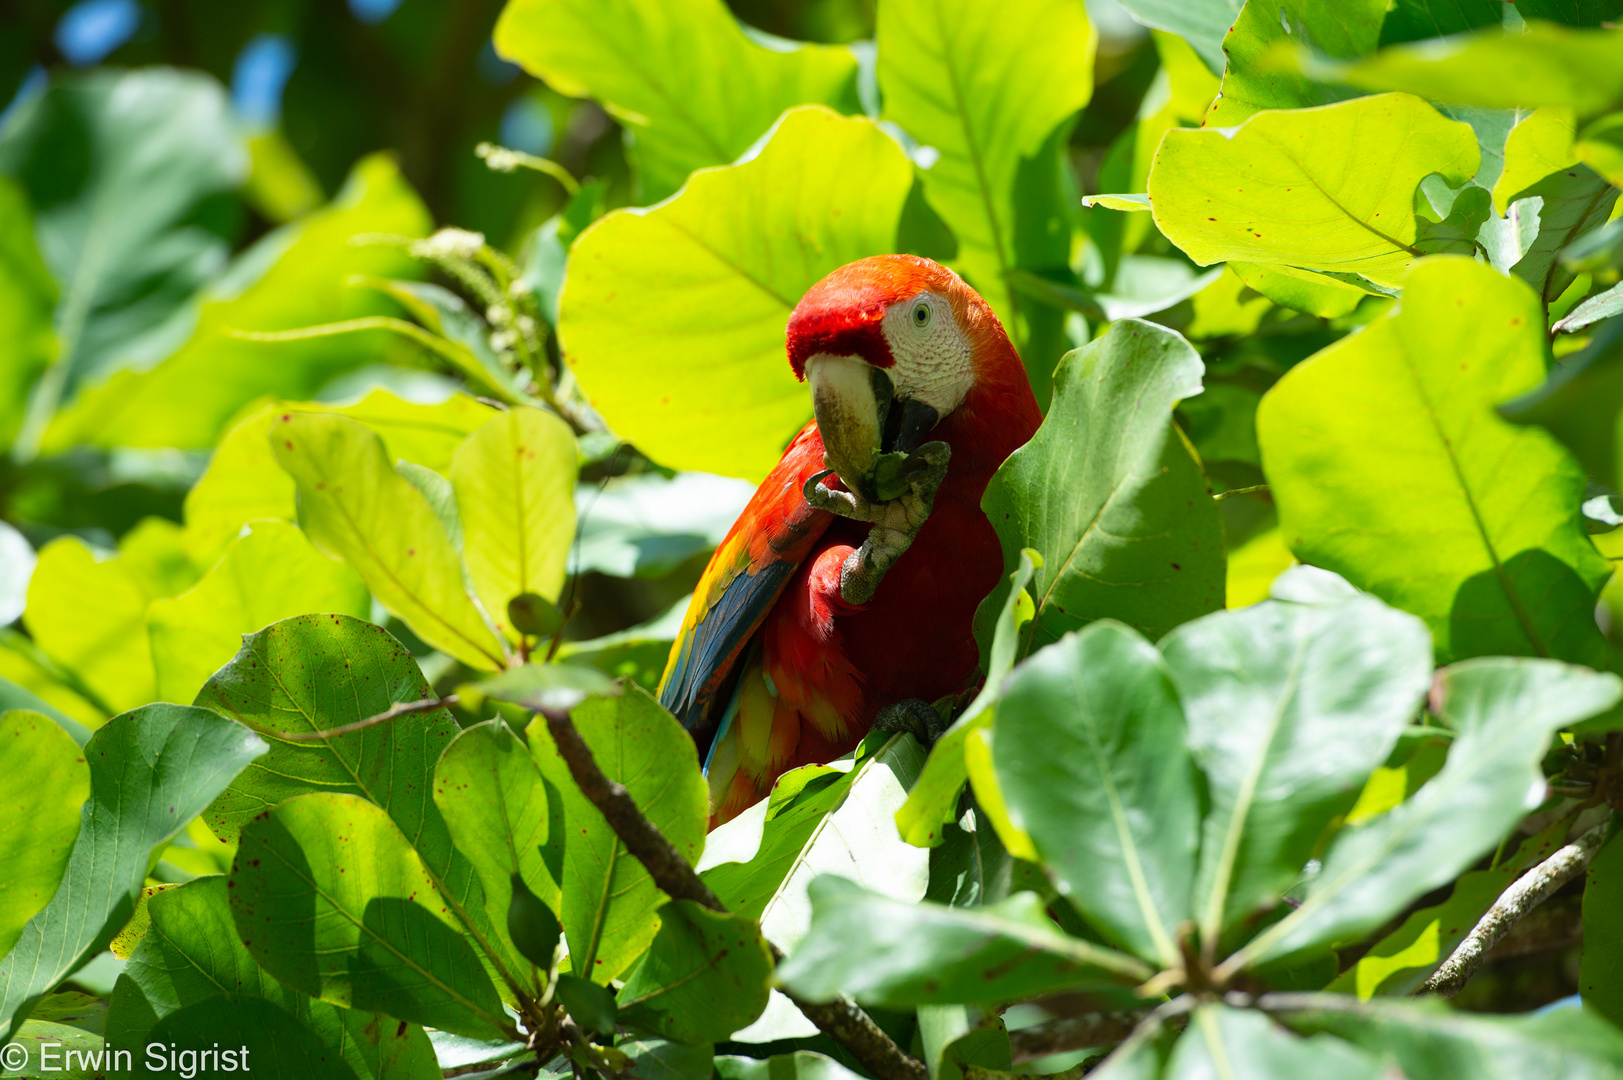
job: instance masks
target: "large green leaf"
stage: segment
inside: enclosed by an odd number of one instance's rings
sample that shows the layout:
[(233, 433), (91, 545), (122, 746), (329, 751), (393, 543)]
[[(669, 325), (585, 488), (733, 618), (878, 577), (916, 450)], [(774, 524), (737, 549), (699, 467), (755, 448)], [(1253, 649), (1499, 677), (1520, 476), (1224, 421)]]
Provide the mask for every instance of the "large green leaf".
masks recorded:
[(1343, 829), (1332, 842), (1299, 907), (1266, 929), (1221, 966), (1228, 970), (1290, 954), (1317, 944), (1347, 940), (1369, 931), (1431, 889), (1448, 882), (1504, 838), (1511, 828), (1544, 799), (1545, 783), (1539, 766), (1554, 732), (1611, 707), (1623, 692), (1617, 677), (1545, 660), (1486, 658), (1456, 664), (1440, 673), (1441, 718), (1458, 732), (1442, 770), (1409, 799), (1387, 813)]
[(242, 726), (205, 709), (156, 703), (114, 718), (97, 731), (83, 750), (90, 772), (90, 794), (62, 883), (48, 904), (26, 924), (16, 945), (0, 964), (0, 1037), (8, 1037), (40, 997), (102, 949), (133, 912), (154, 848), (167, 843), (225, 787), (243, 766), (266, 751), (265, 743)]
[(1354, 95), (1352, 91), (1314, 81), (1280, 65), (1276, 51), (1290, 46), (1284, 43), (1308, 43), (1319, 54), (1340, 58), (1357, 58), (1373, 50), (1379, 40), (1387, 7), (1386, 0), (1341, 0), (1333, 5), (1310, 0), (1254, 1), (1244, 4), (1221, 43), (1227, 58), (1220, 95), (1213, 103), (1203, 123), (1213, 127), (1236, 125), (1259, 110), (1325, 105)]
[(673, 901), (660, 909), (661, 926), (641, 964), (629, 974), (616, 998), (621, 1021), (683, 1043), (722, 1041), (760, 1016), (768, 1001), (773, 962), (757, 922), (750, 916), (721, 914), (685, 901)]
[(1583, 899), (1583, 951), (1580, 973), (1580, 986), (1585, 1006), (1616, 1024), (1623, 1027), (1623, 843), (1615, 833), (1588, 866)]
[(1623, 1074), (1623, 1035), (1604, 1020), (1584, 1010), (1567, 1008), (1531, 1015), (1496, 1017), (1451, 1010), (1436, 1002), (1410, 1003), (1376, 1000), (1358, 1005), (1333, 995), (1290, 995), (1290, 1010), (1279, 1018), (1300, 1029), (1331, 1032), (1386, 1060), (1411, 1080), (1519, 1080), (1535, 1076), (1545, 1080), (1618, 1080)]
[[(1034, 548), (1043, 558), (1030, 587), (1036, 607), (1030, 635), (1018, 656), (1096, 618), (1113, 617), (1154, 638), (1184, 621), (1223, 607), (1224, 559), (1220, 520), (1197, 461), (1171, 416), (1177, 400), (1200, 393), (1202, 364), (1196, 351), (1174, 331), (1131, 318), (1113, 323), (1101, 338), (1068, 355), (1055, 375), (1055, 402), (1034, 439), (1008, 458), (988, 486), (982, 503), (1002, 542), (1006, 567), (1013, 569), (1022, 548)], [(986, 642), (991, 636), (988, 620), (1001, 608), (1008, 585), (1000, 585), (977, 612), (977, 637)]]
[(501, 669), (505, 653), (464, 587), (461, 561), (431, 504), (415, 486), (393, 470), (381, 437), (361, 423), (333, 414), (284, 412), (273, 421), (269, 439), (278, 462), (298, 484), (300, 523), (318, 548), (351, 564), (381, 603), (404, 620), (426, 642), (477, 668)]
[(1152, 165), (1148, 188), (1157, 227), (1201, 266), (1223, 261), (1286, 265), (1324, 272), (1356, 275), (1382, 286), (1399, 287), (1408, 266), (1426, 252), (1413, 207), (1414, 191), (1423, 178), (1435, 172), (1456, 186), (1475, 175), (1481, 155), (1470, 126), (1447, 119), (1418, 98), (1393, 93), (1309, 109), (1260, 113), (1235, 129), (1177, 129), (1166, 133)]
[(993, 722), (996, 702), (1016, 658), (1021, 630), (1034, 614), (1034, 603), (1026, 590), (1042, 557), (1030, 549), (1023, 549), (1010, 580), (1010, 587), (993, 630), (983, 689), (946, 732), (933, 745), (921, 773), (908, 794), (907, 801), (895, 816), (898, 830), (908, 843), (923, 847), (939, 846), (946, 834), (946, 826), (958, 821), (959, 795), (969, 777), (964, 746), (974, 731), (988, 729)]
[(381, 1012), (470, 1036), (495, 1037), (512, 1032), (497, 991), (472, 944), (441, 903), (436, 880), (385, 811), (362, 798), (334, 793), (300, 795), (258, 816), (242, 832), (230, 879), (230, 903), (238, 935), (259, 965), (285, 985), (342, 1007)]
[(354, 794), (372, 801), (395, 822), (437, 884), (441, 898), (487, 955), (510, 972), (519, 961), (502, 950), (505, 907), (493, 925), (481, 881), (467, 858), (453, 847), (452, 834), (432, 797), (435, 765), (459, 729), (447, 710), (440, 709), (318, 740), (292, 741), (277, 737), (283, 732), (310, 733), (335, 729), (384, 712), (396, 704), (422, 701), (432, 692), (409, 652), (380, 627), (345, 615), (319, 614), (286, 619), (248, 637), (237, 657), (210, 679), (197, 702), (241, 721), (272, 740), (269, 754), (241, 775), (209, 808), (206, 820), (223, 839), (232, 840), (255, 816), (293, 796), (312, 791)]
[(1264, 397), (1257, 416), (1259, 442), (1286, 543), (1301, 561), (1335, 571), (1355, 585), (1427, 620), (1441, 660), (1488, 654), (1540, 655), (1599, 665), (1605, 644), (1591, 616), (1597, 591), (1611, 570), (1586, 535), (1578, 510), (1585, 479), (1574, 461), (1542, 431), (1514, 428), (1493, 414), (1495, 405), (1540, 383), (1544, 372), (1543, 317), (1537, 300), (1524, 284), (1464, 258), (1444, 257), (1420, 263), (1408, 277), (1402, 307), (1293, 368)]
[[(276, 417), (289, 410), (318, 411), (324, 407), (311, 403), (285, 404), (269, 403), (251, 412), (227, 431), (216, 447), (205, 472), (187, 494), (185, 503), (186, 547), (196, 562), (210, 564), (248, 521), (264, 518), (294, 519), (296, 515), (296, 483), (277, 463), (268, 436)], [(432, 406), (404, 400), (380, 388), (355, 403), (332, 410), (365, 424), (382, 437), (390, 460), (403, 460), (448, 474), (455, 449), (470, 434), (490, 418), (494, 410), (463, 393), (454, 393)]]
[(193, 589), (177, 597), (154, 602), (146, 613), (159, 699), (183, 702), (194, 699), (212, 674), (239, 652), (244, 637), (284, 618), (313, 613), (337, 613), (365, 619), (370, 613), (370, 598), (361, 580), (346, 566), (320, 555), (292, 523), (262, 520), (247, 526), (243, 535), (231, 543), (220, 560)]
[(521, 405), (496, 415), (458, 448), (450, 470), (463, 537), (462, 549), (475, 594), (498, 627), (516, 637), (508, 623), (508, 602), (521, 594), (534, 593), (555, 600), (563, 583), (575, 522), (574, 494), (577, 452), (572, 430), (556, 414)]
[[(559, 888), (542, 857), (549, 838), (548, 803), (541, 776), (527, 748), (499, 718), (464, 730), (443, 751), (434, 772), (434, 799), (457, 850), (470, 861), (481, 883), (487, 921), (509, 958), (509, 970), (526, 973), (531, 981), (546, 979), (544, 970), (537, 976), (514, 945), (508, 930), (508, 912), (513, 899), (512, 874), (518, 874), (531, 893), (555, 912), (560, 906)], [(542, 986), (534, 985), (537, 998)]]
[(228, 882), (224, 876), (208, 876), (153, 896), (147, 906), (152, 924), (130, 959), (115, 989), (107, 1022), (108, 1044), (143, 1049), (154, 1025), (176, 1012), (220, 996), (230, 1000), (261, 999), (279, 1007), (343, 1059), (356, 1076), (386, 1080), (438, 1076), (432, 1047), (419, 1025), (401, 1025), (390, 1017), (340, 1008), (285, 986), (261, 969), (239, 939), (228, 901)]
[(52, 328), (52, 315), (59, 291), (36, 245), (32, 212), (22, 191), (8, 178), (0, 178), (0, 446), (10, 446), (24, 419), (31, 387), (56, 354), (56, 342)]
[(1570, 107), (1581, 116), (1598, 114), (1623, 102), (1623, 37), (1608, 29), (1577, 29), (1535, 20), (1519, 33), (1506, 33), (1497, 26), (1435, 42), (1393, 45), (1357, 62), (1339, 63), (1318, 59), (1304, 65), (1309, 74), (1372, 90), (1399, 90), (1446, 102), (1504, 108)]
[[(759, 918), (768, 940), (789, 951), (807, 934), (813, 914), (808, 889), (817, 876), (832, 873), (856, 880), (863, 887), (907, 904), (924, 898), (929, 880), (929, 853), (902, 841), (894, 820), (924, 762), (923, 750), (911, 735), (877, 732), (870, 734), (854, 755), (828, 766), (809, 766), (782, 776), (770, 797), (710, 834), (701, 866), (704, 879), (731, 910)], [(816, 1030), (783, 995), (774, 993), (763, 1017), (735, 1038), (756, 1042), (814, 1035)]]
[(21, 1063), (14, 1059), (9, 1061), (5, 1072), (11, 1076), (34, 1077), (49, 1075), (67, 1080), (96, 1080), (108, 1073), (103, 1032), (108, 1018), (105, 1003), (76, 991), (62, 991), (47, 996), (36, 1008), (32, 1017), (13, 1034), (8, 1045), (17, 1045), (26, 1052), (26, 1060)]
[(665, 466), (739, 476), (758, 482), (775, 464), (789, 440), (811, 415), (809, 395), (794, 379), (783, 350), (788, 316), (808, 288), (841, 264), (897, 249), (903, 207), (913, 183), (913, 168), (900, 146), (869, 120), (842, 118), (824, 108), (806, 107), (787, 112), (757, 155), (735, 166), (696, 174), (678, 197), (651, 209), (612, 212), (583, 233), (574, 246), (560, 304), (559, 332), (563, 350), (593, 403), (616, 432)]
[(17, 709), (0, 713), (0, 774), (13, 779), (5, 817), (0, 820), (0, 956), (4, 956), (18, 939), (25, 924), (48, 903), (62, 879), (79, 830), (80, 810), (90, 791), (89, 773), (80, 746), (54, 721), (39, 713)]
[(1261, 1013), (1214, 1003), (1196, 1009), (1185, 1036), (1177, 1042), (1164, 1074), (1166, 1080), (1216, 1080), (1231, 1077), (1253, 1080), (1299, 1080), (1308, 1076), (1318, 1080), (1383, 1080), (1387, 1075), (1380, 1059), (1332, 1037), (1322, 1035), (1304, 1039), (1276, 1025)]
[[(562, 890), (561, 919), (569, 947), (571, 970), (600, 984), (621, 977), (652, 942), (661, 922), (656, 911), (665, 899), (642, 864), (630, 854), (601, 813), (582, 795), (541, 718), (528, 728), (529, 743), (546, 784), (550, 814), (569, 827), (552, 832), (548, 860), (561, 859), (561, 867), (550, 867)], [(610, 780), (622, 783), (645, 816), (689, 862), (696, 862), (703, 847), (709, 800), (692, 737), (643, 689), (632, 685), (621, 696), (592, 698), (574, 710), (572, 718), (600, 768)]]
[(1546, 310), (1573, 281), (1576, 275), (1560, 258), (1562, 251), (1585, 233), (1605, 223), (1617, 201), (1619, 190), (1586, 165), (1574, 164), (1547, 177), (1518, 193), (1517, 198), (1539, 198), (1538, 231), (1523, 255), (1511, 268), (1511, 272), (1529, 283), (1538, 294)]
[(869, 891), (843, 878), (831, 875), (819, 878), (810, 888), (813, 916), (809, 932), (777, 972), (779, 981), (797, 995), (813, 1001), (828, 1000), (844, 992), (867, 1004), (903, 1008), (932, 1004), (982, 1003), (995, 1004), (1065, 989), (1108, 988), (1142, 982), (1153, 970), (1128, 956), (1060, 933), (1044, 912), (1043, 902), (1029, 891), (987, 908), (969, 910), (928, 903), (908, 904)]
[[(1175, 934), (1194, 913), (1192, 894), (1200, 832), (1200, 808), (1182, 708), (1167, 669), (1154, 647), (1131, 629), (1109, 620), (1095, 623), (1034, 654), (1007, 679), (998, 705), (993, 758), (1011, 819), (1028, 834), (1068, 900), (1115, 942), (1165, 968), (1177, 964), (1179, 955)], [(1222, 615), (1212, 615), (1189, 626), (1202, 627)]]
[(1065, 267), (1069, 256), (1068, 203), (1075, 195), (1051, 179), (1059, 173), (1064, 140), (1051, 136), (1091, 98), (1095, 35), (1082, 6), (1067, 0), (1013, 0), (1003, 3), (948, 4), (940, 0), (888, 0), (877, 8), (877, 76), (885, 116), (940, 155), (923, 174), (925, 198), (951, 229), (958, 243), (955, 265), (1001, 316), (1021, 350), (1039, 400), (1046, 401), (1053, 360), (1033, 339), (1032, 317), (1011, 287), (1008, 274), (1017, 267)]
[(172, 343), (157, 366), (123, 371), (89, 389), (46, 433), (46, 449), (65, 449), (76, 444), (208, 447), (240, 408), (266, 393), (291, 399), (308, 398), (340, 372), (410, 354), (397, 337), (384, 331), (272, 343), (234, 338), (232, 331), (277, 331), (389, 312), (392, 305), (369, 290), (350, 285), (350, 275), (411, 276), (417, 265), (396, 247), (355, 245), (352, 239), (366, 233), (420, 236), (431, 226), (427, 213), (390, 158), (364, 158), (332, 205), (265, 237), (242, 255), (195, 299), (189, 337)]
[(1204, 818), (1194, 908), (1205, 941), (1215, 944), (1224, 925), (1276, 900), (1293, 883), (1331, 818), (1348, 810), (1371, 773), (1386, 760), (1404, 727), (1413, 719), (1432, 680), (1430, 639), (1423, 622), (1366, 596), (1338, 603), (1308, 604), (1271, 601), (1240, 610), (1216, 613), (1177, 629), (1161, 645), (1188, 719), (1190, 749), (1206, 778), (1210, 807)]
[(597, 98), (626, 128), (629, 156), (638, 164), (641, 203), (653, 203), (673, 193), (694, 169), (730, 163), (752, 145), (787, 108), (801, 103), (822, 103), (857, 112), (855, 57), (845, 49), (824, 46), (772, 49), (749, 39), (720, 0), (517, 0), (507, 5), (495, 30), (496, 50), (565, 95)]
[(133, 71), (101, 70), (59, 80), (43, 94), (23, 102), (0, 134), (0, 173), (17, 179), (36, 209), (35, 230), (41, 253), (61, 291), (54, 322), (59, 351), (35, 394), (22, 442), (35, 449), (52, 413), (88, 382), (130, 365), (171, 340), (176, 331), (167, 324), (192, 294), (225, 261), (227, 246), (221, 237), (186, 220), (200, 200), (235, 186), (246, 174), (248, 162), (221, 86), (206, 74), (155, 67)]

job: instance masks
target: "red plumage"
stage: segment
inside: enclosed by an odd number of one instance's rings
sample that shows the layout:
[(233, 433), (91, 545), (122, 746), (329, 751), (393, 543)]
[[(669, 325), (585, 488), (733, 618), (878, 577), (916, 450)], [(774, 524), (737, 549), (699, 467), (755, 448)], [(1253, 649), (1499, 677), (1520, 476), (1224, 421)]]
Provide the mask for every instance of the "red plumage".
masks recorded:
[(867, 535), (868, 525), (810, 508), (801, 493), (805, 480), (826, 467), (815, 421), (800, 431), (717, 550), (700, 582), (661, 686), (661, 699), (703, 741), (722, 728), (709, 762), (714, 820), (726, 820), (767, 794), (780, 773), (802, 764), (828, 761), (854, 748), (883, 707), (911, 697), (928, 702), (970, 687), (976, 682), (978, 655), (971, 628), (974, 611), (1004, 570), (1000, 543), (979, 505), (987, 482), (1005, 459), (1034, 434), (1041, 419), (1024, 368), (991, 308), (954, 273), (928, 260), (909, 256), (880, 256), (843, 266), (808, 291), (788, 323), (787, 352), (796, 376), (804, 378), (806, 361), (815, 355), (858, 356), (875, 367), (890, 368), (897, 362), (882, 327), (886, 310), (927, 290), (945, 298), (972, 351), (973, 383), (957, 408), (943, 416), (928, 437), (951, 446), (950, 463), (929, 517), (866, 606), (853, 607), (840, 596), (840, 566)]

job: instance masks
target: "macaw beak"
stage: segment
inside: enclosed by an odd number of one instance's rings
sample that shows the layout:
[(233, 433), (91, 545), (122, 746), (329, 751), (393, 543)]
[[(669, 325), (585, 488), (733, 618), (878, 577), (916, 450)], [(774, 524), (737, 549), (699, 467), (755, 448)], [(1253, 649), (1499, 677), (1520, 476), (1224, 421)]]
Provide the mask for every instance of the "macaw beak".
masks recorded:
[(873, 502), (895, 497), (875, 476), (881, 458), (888, 454), (906, 454), (915, 449), (940, 418), (934, 409), (920, 402), (897, 396), (887, 372), (856, 357), (819, 355), (806, 364), (806, 376), (811, 387), (814, 412), (825, 449), (825, 459), (847, 488)]

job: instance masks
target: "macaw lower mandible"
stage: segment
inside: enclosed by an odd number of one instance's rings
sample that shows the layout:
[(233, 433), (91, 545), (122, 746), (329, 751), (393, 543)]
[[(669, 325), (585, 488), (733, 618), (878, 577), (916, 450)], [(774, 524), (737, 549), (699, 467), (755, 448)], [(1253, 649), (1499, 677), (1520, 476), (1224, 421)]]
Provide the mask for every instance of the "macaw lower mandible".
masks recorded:
[(780, 774), (802, 764), (828, 762), (850, 751), (874, 725), (913, 726), (925, 704), (972, 688), (978, 677), (978, 650), (971, 631), (976, 606), (994, 587), (1004, 567), (999, 540), (979, 503), (996, 468), (1035, 433), (1041, 418), (1024, 367), (995, 314), (979, 295), (950, 270), (925, 258), (890, 254), (861, 260), (836, 270), (806, 292), (787, 323), (787, 353), (796, 377), (810, 383), (815, 419), (800, 431), (715, 552), (696, 590), (660, 686), (659, 699), (694, 735), (706, 757), (713, 824), (727, 820), (768, 794)]

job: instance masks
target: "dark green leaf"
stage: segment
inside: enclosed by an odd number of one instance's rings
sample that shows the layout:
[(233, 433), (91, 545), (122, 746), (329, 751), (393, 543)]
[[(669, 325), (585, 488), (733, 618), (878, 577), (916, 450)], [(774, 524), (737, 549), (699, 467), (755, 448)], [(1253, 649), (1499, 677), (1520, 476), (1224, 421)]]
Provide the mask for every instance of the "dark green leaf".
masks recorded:
[(614, 991), (610, 988), (565, 972), (558, 977), (556, 995), (572, 1019), (584, 1029), (602, 1035), (613, 1035), (617, 1021), (617, 1008)]
[(511, 598), (507, 604), (507, 616), (513, 628), (523, 634), (538, 637), (549, 637), (560, 629), (564, 620), (561, 612), (549, 599), (532, 592), (525, 592)]
[(901, 1009), (925, 1004), (1000, 1003), (1060, 990), (1129, 986), (1147, 979), (1152, 969), (1127, 956), (1060, 933), (1043, 912), (1043, 903), (1033, 894), (1023, 892), (997, 905), (975, 910), (899, 902), (832, 875), (819, 878), (810, 889), (813, 914), (810, 931), (778, 970), (778, 980), (797, 995), (818, 1002), (845, 992), (865, 1003)]
[[(151, 1030), (151, 1040), (165, 1064), (163, 1071), (182, 1076), (189, 1067), (206, 1076), (239, 1071), (262, 1072), (273, 1077), (298, 1077), (313, 1080), (354, 1080), (356, 1075), (343, 1058), (317, 1038), (309, 1029), (277, 1005), (258, 997), (229, 998), (217, 997), (183, 1007), (164, 1018)], [(145, 1069), (153, 1069), (154, 1059), (144, 1048), (137, 1058)], [(221, 1054), (212, 1060), (199, 1056), (200, 1049), (218, 1047)]]
[(510, 878), (511, 899), (507, 911), (506, 926), (509, 937), (519, 952), (535, 966), (544, 971), (549, 970), (563, 932), (560, 923), (550, 907), (532, 893), (519, 874), (515, 871)]
[(1212, 1004), (1197, 1009), (1186, 1032), (1175, 1047), (1165, 1073), (1166, 1080), (1212, 1080), (1230, 1076), (1252, 1080), (1382, 1080), (1387, 1075), (1379, 1059), (1337, 1039), (1322, 1035), (1304, 1039), (1280, 1028), (1259, 1012)]
[(617, 1002), (625, 1023), (683, 1043), (721, 1042), (757, 1019), (767, 1005), (773, 962), (758, 925), (750, 916), (719, 914), (687, 901), (673, 901), (660, 909), (661, 927), (642, 963), (628, 975)]
[(265, 971), (292, 988), (347, 1008), (377, 1011), (463, 1034), (490, 1038), (511, 1029), (495, 987), (464, 929), (443, 903), (435, 881), (393, 821), (376, 805), (351, 795), (319, 793), (295, 797), (250, 822), (242, 832), (230, 879), (232, 915), (244, 945)]
[(1206, 778), (1211, 805), (1204, 822), (1194, 908), (1204, 938), (1213, 942), (1228, 923), (1276, 901), (1293, 882), (1331, 818), (1348, 810), (1370, 774), (1386, 760), (1404, 727), (1414, 718), (1431, 683), (1432, 661), (1429, 636), (1423, 623), (1368, 596), (1337, 603), (1305, 604), (1271, 601), (1237, 611), (1217, 613), (1177, 629), (1161, 645), (1188, 719), (1188, 744)]
[[(1055, 874), (1063, 895), (1111, 940), (1165, 968), (1177, 964), (1176, 933), (1194, 913), (1192, 890), (1199, 842), (1200, 809), (1194, 767), (1187, 750), (1184, 714), (1166, 667), (1154, 647), (1129, 628), (1113, 621), (1100, 621), (1034, 654), (1007, 679), (997, 710), (993, 754), (1000, 786), (1014, 822), (1028, 834), (1045, 864)], [(1215, 615), (1189, 625), (1191, 630), (1206, 625)]]
[(1538, 294), (1546, 309), (1574, 281), (1575, 273), (1560, 261), (1561, 251), (1582, 235), (1606, 222), (1618, 197), (1618, 190), (1586, 165), (1574, 164), (1517, 193), (1516, 198), (1538, 198), (1542, 200), (1538, 213), (1538, 232), (1530, 248), (1510, 271), (1529, 283)]
[[(1055, 375), (1055, 403), (1034, 439), (1008, 459), (990, 483), (982, 503), (1002, 542), (1006, 569), (1013, 570), (1023, 547), (1035, 548), (1044, 559), (1030, 585), (1037, 609), (1025, 653), (1096, 618), (1116, 618), (1155, 638), (1178, 624), (1223, 606), (1224, 562), (1220, 520), (1200, 468), (1171, 417), (1177, 400), (1199, 393), (1202, 364), (1194, 349), (1175, 332), (1143, 321), (1125, 320), (1113, 323), (1101, 338), (1067, 356)], [(978, 637), (984, 646), (991, 636), (991, 620), (1004, 604), (1006, 585), (1000, 585), (977, 612)]]
[(1583, 953), (1579, 979), (1585, 1007), (1623, 1027), (1623, 843), (1615, 833), (1588, 866), (1583, 899)]

